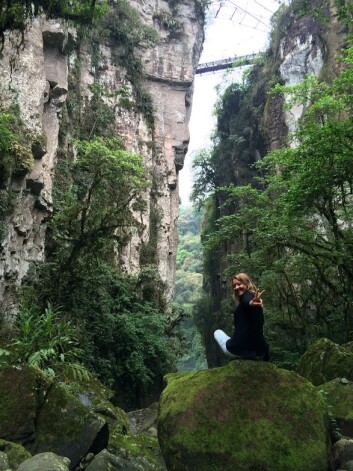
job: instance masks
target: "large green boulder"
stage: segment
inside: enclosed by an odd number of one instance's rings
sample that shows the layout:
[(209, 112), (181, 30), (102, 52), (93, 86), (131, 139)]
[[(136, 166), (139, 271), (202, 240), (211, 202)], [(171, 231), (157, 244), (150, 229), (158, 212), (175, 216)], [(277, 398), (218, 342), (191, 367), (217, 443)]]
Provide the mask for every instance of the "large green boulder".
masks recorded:
[(167, 385), (161, 396), (158, 420), (158, 437), (168, 471), (300, 471), (323, 471), (328, 465), (327, 409), (324, 399), (312, 384), (300, 376), (292, 372), (278, 368), (271, 363), (236, 360), (224, 367), (195, 372), (189, 372), (170, 374), (166, 376)]
[(39, 410), (36, 419), (36, 430), (35, 441), (27, 447), (33, 454), (48, 451), (52, 452), (70, 459), (72, 468), (78, 465), (79, 461), (90, 451), (97, 453), (102, 450), (108, 445), (109, 433), (107, 424), (103, 418), (94, 413), (63, 387), (57, 384), (53, 384), (47, 391), (44, 399), (39, 405)]
[(348, 343), (343, 345), (339, 345), (325, 338), (321, 338), (311, 345), (301, 358), (299, 364), (297, 372), (302, 376), (308, 379), (315, 385), (319, 385), (336, 378), (344, 377), (353, 381), (353, 352), (352, 343)]

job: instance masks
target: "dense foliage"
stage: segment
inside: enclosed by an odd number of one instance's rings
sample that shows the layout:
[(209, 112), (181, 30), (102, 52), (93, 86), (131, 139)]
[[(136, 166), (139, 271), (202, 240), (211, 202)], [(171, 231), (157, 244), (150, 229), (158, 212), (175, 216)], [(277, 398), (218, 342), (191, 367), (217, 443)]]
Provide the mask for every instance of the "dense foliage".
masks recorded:
[(40, 312), (48, 302), (60, 307), (61, 315), (70, 319), (77, 327), (85, 365), (116, 391), (116, 400), (126, 407), (141, 405), (153, 392), (156, 385), (161, 383), (163, 375), (173, 367), (172, 348), (167, 336), (168, 324), (163, 312), (163, 295), (156, 296), (159, 287), (151, 286), (151, 275), (155, 281), (158, 275), (150, 270), (142, 270), (139, 277), (133, 277), (121, 272), (115, 256), (130, 239), (132, 233), (139, 230), (140, 223), (134, 217), (134, 210), (144, 211), (144, 192), (147, 188), (144, 172), (142, 158), (123, 149), (121, 142), (115, 138), (97, 137), (88, 142), (76, 142), (77, 158), (72, 164), (66, 184), (66, 191), (56, 193), (54, 214), (49, 223), (47, 262), (33, 269), (21, 294), (28, 305), (33, 306)]
[(26, 363), (41, 372), (43, 376), (50, 380), (65, 382), (71, 379), (85, 379), (89, 378), (89, 372), (79, 362), (83, 355), (83, 350), (78, 346), (79, 342), (77, 334), (77, 329), (71, 321), (63, 318), (49, 304), (41, 314), (32, 307), (24, 306), (17, 319), (10, 338), (6, 338), (6, 330), (2, 325), (5, 337), (2, 341), (4, 348), (0, 348), (0, 364), (11, 364), (20, 365)]
[(197, 211), (192, 207), (181, 207), (180, 210), (178, 224), (178, 233), (179, 239), (176, 266), (176, 279), (174, 303), (180, 319), (181, 320), (179, 334), (184, 339), (183, 344), (184, 354), (178, 361), (177, 366), (179, 370), (197, 369), (201, 369), (205, 368), (205, 359), (204, 348), (201, 343), (200, 334), (197, 329), (193, 317), (193, 308), (200, 298), (202, 293), (202, 260), (200, 234), (201, 218), (201, 213)]
[(18, 106), (14, 105), (8, 109), (4, 109), (0, 107), (0, 243), (6, 235), (6, 225), (7, 217), (13, 212), (15, 205), (16, 195), (11, 186), (12, 182), (23, 178), (26, 174), (30, 172), (34, 166), (34, 158), (35, 148), (45, 146), (45, 139), (41, 136), (35, 135), (27, 129), (20, 116)]
[(105, 2), (98, 2), (95, 0), (58, 0), (60, 1), (42, 0), (25, 1), (19, 0), (0, 0), (0, 36), (3, 44), (5, 32), (17, 30), (22, 34), (22, 43), (24, 39), (23, 34), (30, 20), (39, 15), (44, 13), (49, 17), (59, 17), (77, 22), (86, 23), (90, 23), (94, 18), (102, 15), (106, 10), (106, 6)]
[[(243, 180), (239, 174), (231, 175), (229, 171), (223, 177), (219, 164), (232, 154), (232, 132), (240, 127), (233, 121), (240, 118), (238, 102), (246, 99), (249, 90), (235, 85), (227, 91), (217, 111), (218, 121), (217, 137), (214, 147), (207, 157), (207, 174), (197, 162), (200, 177), (197, 183), (206, 178), (209, 186), (195, 185), (194, 197), (202, 201), (205, 197), (199, 189), (212, 187), (216, 190), (206, 199), (208, 207), (214, 207), (215, 201), (220, 205), (208, 213), (204, 239), (206, 258), (206, 282), (212, 269), (220, 269), (227, 280), (235, 272), (244, 271), (250, 273), (267, 292), (265, 303), (265, 313), (267, 321), (267, 334), (271, 345), (274, 360), (285, 366), (293, 366), (310, 342), (320, 336), (326, 336), (337, 342), (353, 340), (352, 295), (353, 278), (352, 265), (353, 232), (352, 227), (353, 161), (352, 157), (353, 103), (353, 48), (349, 47), (342, 52), (340, 73), (330, 84), (319, 78), (307, 77), (302, 84), (292, 87), (276, 86), (268, 100), (286, 101), (288, 107), (298, 104), (303, 106), (304, 112), (297, 131), (290, 138), (296, 146), (286, 146), (270, 153), (253, 166), (242, 150), (243, 140), (234, 135), (237, 140), (232, 155), (240, 154), (250, 170)], [(215, 323), (215, 315), (226, 326), (225, 316), (227, 309), (220, 301), (217, 307), (205, 296), (201, 308), (209, 315), (203, 329), (206, 337), (208, 325)], [(349, 23), (349, 12), (340, 10)], [(220, 162), (218, 156), (226, 149)], [(247, 168), (238, 164), (237, 169)], [(217, 178), (225, 183), (219, 185)], [(234, 117), (230, 109), (235, 108)]]

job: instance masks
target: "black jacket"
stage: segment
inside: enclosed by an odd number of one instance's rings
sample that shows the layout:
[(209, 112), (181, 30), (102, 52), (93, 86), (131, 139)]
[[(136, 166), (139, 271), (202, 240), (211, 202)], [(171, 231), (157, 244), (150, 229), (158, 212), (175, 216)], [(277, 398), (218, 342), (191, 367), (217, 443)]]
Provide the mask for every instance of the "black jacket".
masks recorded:
[(252, 358), (257, 357), (263, 357), (264, 359), (268, 359), (269, 349), (264, 337), (263, 331), (264, 319), (263, 311), (262, 307), (257, 306), (255, 307), (249, 305), (249, 302), (254, 298), (254, 294), (250, 292), (247, 292), (240, 296), (239, 303), (234, 312), (234, 332), (232, 336), (227, 342), (226, 346), (229, 351), (236, 355)]

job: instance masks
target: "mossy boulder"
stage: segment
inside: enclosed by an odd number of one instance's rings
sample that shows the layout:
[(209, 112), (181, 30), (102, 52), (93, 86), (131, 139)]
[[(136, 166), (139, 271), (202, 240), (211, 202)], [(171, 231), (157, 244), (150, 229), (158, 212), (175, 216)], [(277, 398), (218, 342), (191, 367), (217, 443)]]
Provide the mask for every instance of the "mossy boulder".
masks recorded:
[(85, 470), (88, 471), (122, 471), (158, 471), (161, 469), (151, 465), (140, 457), (128, 456), (116, 455), (111, 453), (106, 450), (104, 450), (97, 455), (96, 455), (92, 461)]
[(153, 436), (143, 433), (122, 435), (117, 429), (110, 435), (108, 449), (110, 453), (121, 460), (126, 465), (121, 468), (128, 470), (128, 464), (133, 465), (138, 469), (145, 471), (166, 471), (166, 467), (161, 452), (157, 438)]
[(81, 402), (65, 387), (59, 383), (50, 382), (38, 371), (25, 365), (0, 367), (0, 439), (21, 444), (32, 453), (51, 452), (67, 457), (71, 460), (71, 466), (75, 467), (88, 452), (98, 453), (107, 446), (109, 435), (108, 424), (102, 415), (94, 413), (91, 408)]
[(119, 429), (122, 434), (126, 433), (129, 429), (129, 422), (128, 415), (120, 408), (113, 405), (110, 401), (114, 394), (112, 390), (104, 385), (95, 377), (91, 375), (88, 379), (83, 379), (74, 383), (73, 394), (78, 398), (81, 403), (89, 408), (94, 412), (104, 417), (108, 424), (110, 433), (114, 430)]
[(17, 469), (20, 464), (24, 461), (31, 457), (31, 454), (21, 445), (4, 440), (0, 440), (0, 452), (5, 453), (7, 457), (10, 469)]
[(300, 375), (308, 379), (315, 385), (319, 385), (336, 378), (344, 377), (353, 381), (353, 350), (352, 343), (348, 343), (343, 345), (339, 345), (325, 338), (321, 338), (310, 346), (301, 358), (299, 364), (297, 371)]
[(324, 390), (330, 410), (336, 421), (339, 432), (342, 436), (353, 438), (353, 382), (343, 378), (336, 378), (320, 386), (320, 390)]
[(170, 374), (166, 376), (167, 385), (161, 395), (158, 422), (158, 438), (168, 471), (192, 471), (196, 470), (209, 471), (249, 471), (322, 471), (328, 467), (328, 424), (326, 403), (323, 398), (312, 384), (295, 373), (281, 369), (270, 363), (235, 360), (224, 367), (195, 372), (189, 372)]
[(34, 439), (35, 429), (35, 418), (37, 406), (37, 380), (35, 371), (27, 367), (17, 366), (2, 366), (0, 369), (0, 439), (2, 439), (22, 444)]
[(107, 446), (108, 442), (109, 433), (107, 424), (104, 419), (87, 408), (76, 398), (64, 388), (54, 383), (48, 390), (43, 401), (40, 405), (36, 420), (36, 430), (35, 441), (31, 444), (28, 447), (32, 454), (46, 451), (50, 451), (70, 459), (72, 468), (76, 466), (83, 457), (90, 451), (97, 453), (102, 450)]

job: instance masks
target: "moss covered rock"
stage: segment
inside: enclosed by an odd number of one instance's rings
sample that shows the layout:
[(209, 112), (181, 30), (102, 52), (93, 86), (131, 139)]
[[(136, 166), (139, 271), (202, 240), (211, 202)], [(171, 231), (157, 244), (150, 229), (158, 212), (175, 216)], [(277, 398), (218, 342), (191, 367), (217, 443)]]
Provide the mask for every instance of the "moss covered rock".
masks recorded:
[(31, 457), (31, 454), (22, 446), (18, 444), (6, 441), (7, 440), (0, 440), (0, 451), (6, 454), (8, 461), (10, 469), (17, 469), (20, 464), (24, 461)]
[(344, 436), (353, 438), (353, 382), (343, 378), (336, 378), (320, 386), (320, 390), (324, 390), (330, 410), (336, 421), (340, 434)]
[(91, 411), (69, 392), (64, 388), (59, 385), (53, 384), (47, 392), (43, 402), (39, 405), (39, 412), (36, 419), (36, 430), (35, 441), (28, 446), (32, 454), (46, 451), (50, 451), (62, 456), (68, 457), (71, 462), (71, 467), (75, 467), (84, 456), (90, 451), (97, 453), (107, 447), (109, 434), (107, 425), (104, 419)]
[(127, 415), (124, 410), (113, 405), (110, 400), (113, 396), (113, 391), (104, 385), (95, 377), (91, 375), (88, 379), (83, 379), (74, 383), (73, 391), (74, 395), (78, 398), (81, 403), (89, 408), (94, 412), (104, 417), (108, 424), (110, 432), (117, 429), (123, 434), (127, 432), (129, 428), (129, 420)]
[[(103, 416), (95, 412), (72, 394), (67, 387), (49, 382), (36, 370), (25, 365), (19, 366), (8, 366), (0, 368), (0, 439), (24, 445), (32, 454), (44, 452), (52, 452), (69, 458), (73, 468), (90, 451), (97, 454), (106, 447), (108, 443), (109, 432), (107, 422)], [(116, 419), (117, 426), (121, 424)]]
[(132, 434), (123, 435), (116, 429), (110, 436), (109, 440), (108, 451), (116, 457), (125, 462), (125, 466), (121, 469), (127, 470), (127, 464), (134, 465), (138, 469), (145, 471), (166, 471), (166, 467), (161, 452), (157, 438), (144, 433)]
[(353, 348), (351, 343), (343, 345), (339, 345), (325, 338), (321, 338), (310, 346), (301, 358), (298, 368), (298, 373), (309, 380), (315, 385), (319, 385), (336, 378), (344, 377), (353, 381)]
[(35, 419), (37, 404), (37, 380), (34, 370), (24, 366), (2, 366), (0, 369), (0, 438), (12, 442), (24, 443), (33, 440), (35, 431)]
[(314, 386), (295, 373), (281, 369), (270, 363), (237, 360), (230, 363), (225, 367), (195, 372), (178, 373), (167, 375), (167, 385), (161, 396), (158, 422), (159, 442), (169, 471), (192, 471), (196, 470), (209, 471), (300, 471), (322, 471), (327, 468), (328, 458), (327, 413), (325, 402)]

